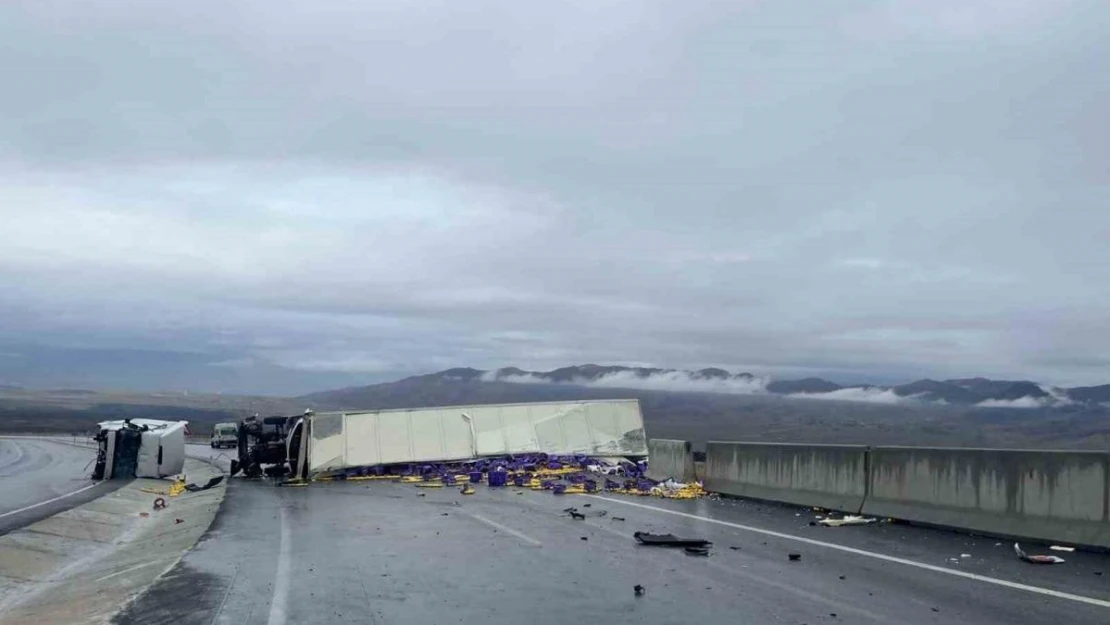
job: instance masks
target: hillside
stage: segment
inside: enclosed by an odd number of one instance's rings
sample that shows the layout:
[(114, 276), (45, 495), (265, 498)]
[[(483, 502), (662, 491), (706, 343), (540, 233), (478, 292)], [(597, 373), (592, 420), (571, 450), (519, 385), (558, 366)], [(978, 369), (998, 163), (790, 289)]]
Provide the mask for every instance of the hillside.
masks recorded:
[(293, 414), (301, 404), (296, 400), (279, 398), (239, 395), (226, 395), (171, 392), (161, 393), (136, 393), (79, 389), (64, 389), (40, 391), (9, 387), (0, 390), (0, 432), (88, 432), (100, 421), (137, 417), (189, 421), (191, 430), (197, 433), (207, 433), (214, 423), (238, 420), (255, 412), (263, 414)]
[[(904, 398), (920, 402), (968, 406), (1004, 407), (1008, 403), (1014, 403), (1013, 407), (1056, 406), (1110, 402), (1110, 385), (1069, 389), (1048, 387), (1028, 380), (993, 380), (981, 377), (943, 380), (922, 379), (895, 386), (845, 385), (814, 377), (795, 380), (763, 379), (746, 372), (733, 373), (717, 368), (684, 370), (587, 364), (560, 368), (549, 371), (528, 371), (513, 367), (491, 370), (455, 368), (383, 384), (330, 391), (302, 396), (327, 405), (342, 405), (347, 401), (363, 399), (359, 393), (372, 394), (402, 392), (395, 389), (411, 389), (441, 381), (478, 381), (493, 383), (657, 390), (680, 392), (707, 392), (741, 394), (766, 394), (815, 398), (827, 395), (831, 398), (864, 400), (888, 391), (887, 397)], [(533, 389), (532, 393), (544, 393), (538, 389)]]

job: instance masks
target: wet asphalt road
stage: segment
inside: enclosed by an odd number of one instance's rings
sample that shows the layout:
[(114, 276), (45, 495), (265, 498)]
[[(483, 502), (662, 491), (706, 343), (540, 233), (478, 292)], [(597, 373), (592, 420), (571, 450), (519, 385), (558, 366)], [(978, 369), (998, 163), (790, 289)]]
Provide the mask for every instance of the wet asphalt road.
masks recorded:
[[(619, 496), (554, 496), (549, 493), (478, 487), (476, 495), (464, 496), (453, 489), (424, 489), (383, 482), (320, 483), (300, 488), (277, 488), (266, 482), (234, 479), (214, 527), (175, 569), (115, 620), (119, 623), (241, 623), (245, 624), (354, 623), (569, 623), (598, 621), (640, 623), (965, 623), (1004, 624), (1052, 622), (1110, 623), (1110, 555), (1086, 553), (1063, 554), (1069, 562), (1052, 567), (1017, 562), (1008, 542), (898, 524), (839, 528), (811, 527), (812, 511), (748, 501), (667, 501)], [(631, 534), (638, 530), (702, 537), (715, 542), (710, 557), (688, 556), (681, 551), (637, 546)], [(588, 518), (575, 521), (561, 510), (573, 505)], [(636, 584), (646, 587), (644, 597), (633, 596)], [(789, 552), (801, 553), (800, 562), (788, 562)]]
[(0, 535), (106, 494), (122, 486), (121, 482), (107, 482), (95, 483), (88, 479), (95, 454), (94, 450), (60, 441), (22, 437), (0, 437)]

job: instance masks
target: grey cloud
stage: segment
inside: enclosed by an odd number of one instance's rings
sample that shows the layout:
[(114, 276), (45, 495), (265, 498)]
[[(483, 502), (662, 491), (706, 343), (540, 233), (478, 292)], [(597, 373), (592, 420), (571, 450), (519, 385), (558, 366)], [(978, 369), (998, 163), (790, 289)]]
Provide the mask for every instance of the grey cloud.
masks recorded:
[(915, 403), (917, 400), (911, 396), (899, 396), (892, 389), (870, 388), (848, 388), (822, 393), (801, 393), (791, 394), (790, 397), (800, 399), (861, 402), (883, 404), (894, 404)]
[(1110, 40), (1099, 28), (1109, 11), (1102, 3), (857, 1), (819, 7), (806, 3), (442, 3), (419, 9), (405, 3), (192, 3), (148, 8), (131, 2), (17, 3), (0, 6), (0, 71), (14, 78), (0, 106), (0, 211), (7, 237), (0, 251), (0, 340), (36, 340), (48, 344), (211, 352), (215, 362), (269, 362), (313, 372), (405, 372), (457, 365), (548, 368), (578, 362), (642, 362), (677, 368), (716, 366), (771, 375), (816, 371), (850, 381), (917, 375), (1029, 377), (1062, 384), (1105, 382), (1095, 363), (1109, 353), (1103, 268), (1110, 260), (1110, 195), (1102, 178), (1110, 162), (1110, 93), (1100, 87)]
[[(570, 381), (565, 384), (598, 388), (628, 388), (661, 391), (694, 392), (704, 392), (749, 395), (764, 393), (768, 380), (761, 378), (740, 379), (736, 378), (700, 378), (693, 375), (688, 371), (663, 371), (644, 376), (632, 371), (620, 371), (604, 375), (591, 380), (581, 379)], [(483, 380), (525, 384), (561, 384), (530, 373), (504, 375), (492, 369), (482, 376)]]
[(1023, 397), (1011, 400), (993, 399), (989, 399), (976, 404), (978, 407), (991, 408), (1024, 408), (1031, 409), (1044, 407), (1047, 402), (1028, 396)]

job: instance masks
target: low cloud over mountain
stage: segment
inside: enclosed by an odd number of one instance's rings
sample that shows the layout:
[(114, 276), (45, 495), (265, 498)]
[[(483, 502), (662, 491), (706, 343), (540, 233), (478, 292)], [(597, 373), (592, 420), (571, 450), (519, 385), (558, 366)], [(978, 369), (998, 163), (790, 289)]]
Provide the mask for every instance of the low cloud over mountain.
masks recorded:
[(683, 392), (705, 392), (751, 394), (765, 392), (768, 380), (745, 373), (733, 374), (722, 369), (710, 368), (693, 371), (634, 367), (583, 365), (557, 369), (547, 372), (528, 372), (513, 367), (484, 372), (481, 380), (520, 383), (552, 383), (604, 388), (623, 388)]
[(992, 380), (985, 378), (970, 378), (943, 380), (924, 379), (893, 386), (855, 385), (843, 386), (825, 379), (774, 380), (744, 372), (735, 373), (715, 368), (683, 370), (586, 364), (545, 371), (527, 371), (514, 367), (485, 371), (474, 369), (452, 369), (431, 375), (435, 377), (524, 384), (552, 384), (600, 388), (621, 388), (663, 391), (777, 395), (803, 399), (893, 404), (911, 402), (1006, 408), (1041, 408), (1074, 404), (1110, 402), (1110, 385), (1069, 389), (1045, 386), (1031, 381)]

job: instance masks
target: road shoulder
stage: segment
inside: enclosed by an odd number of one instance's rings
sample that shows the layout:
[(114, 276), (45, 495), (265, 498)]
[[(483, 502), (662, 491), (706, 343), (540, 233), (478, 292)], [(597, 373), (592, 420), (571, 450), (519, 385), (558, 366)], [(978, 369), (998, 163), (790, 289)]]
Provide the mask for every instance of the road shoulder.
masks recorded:
[[(163, 510), (153, 510), (154, 501), (159, 495), (143, 489), (166, 491), (169, 480), (137, 479), (113, 492), (0, 537), (0, 624), (101, 623), (120, 610), (168, 570), (197, 542), (215, 518), (225, 493), (225, 484), (206, 491), (165, 498), (167, 505)], [(202, 483), (220, 471), (206, 462), (189, 459), (185, 468), (191, 482)]]

